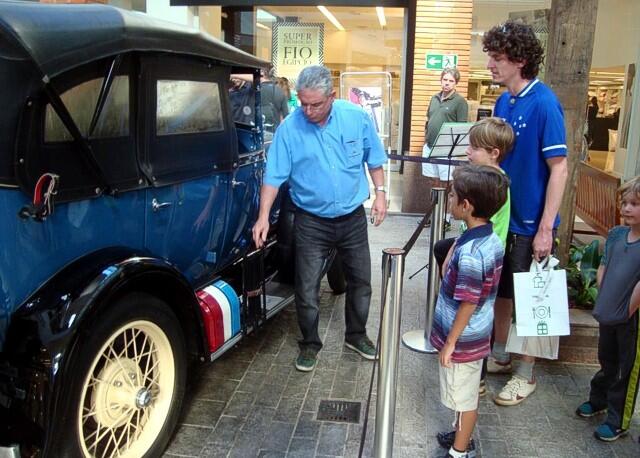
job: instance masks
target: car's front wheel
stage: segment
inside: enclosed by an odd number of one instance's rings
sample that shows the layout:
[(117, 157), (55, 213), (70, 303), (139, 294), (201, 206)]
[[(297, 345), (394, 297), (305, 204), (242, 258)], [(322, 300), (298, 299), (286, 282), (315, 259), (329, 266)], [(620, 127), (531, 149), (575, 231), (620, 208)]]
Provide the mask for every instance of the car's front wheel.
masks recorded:
[(176, 316), (166, 304), (153, 296), (136, 293), (125, 297), (107, 309), (80, 344), (70, 372), (77, 375), (71, 385), (69, 412), (74, 424), (66, 430), (75, 437), (63, 439), (69, 456), (133, 458), (159, 456), (165, 448), (177, 421), (183, 400), (186, 378), (186, 352), (183, 334)]

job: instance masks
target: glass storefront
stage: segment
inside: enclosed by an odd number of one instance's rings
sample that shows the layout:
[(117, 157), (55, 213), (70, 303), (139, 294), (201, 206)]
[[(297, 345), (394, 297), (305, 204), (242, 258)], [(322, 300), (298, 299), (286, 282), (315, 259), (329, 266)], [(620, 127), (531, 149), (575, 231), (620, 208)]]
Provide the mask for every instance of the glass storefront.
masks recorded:
[[(632, 87), (637, 65), (636, 61), (640, 42), (640, 31), (636, 19), (640, 14), (640, 2), (628, 0), (599, 0), (592, 62), (589, 78), (589, 91), (584, 97), (594, 101), (595, 118), (588, 128), (590, 147), (587, 159), (594, 165), (607, 171), (623, 175), (627, 156), (631, 114)], [(552, 0), (506, 0), (502, 1), (486, 0), (474, 0), (471, 40), (471, 69), (469, 77), (468, 97), (470, 104), (470, 120), (476, 120), (477, 108), (492, 109), (496, 98), (505, 89), (493, 84), (486, 66), (487, 59), (482, 50), (482, 34), (494, 25), (510, 18), (519, 18), (535, 27), (540, 39), (545, 43), (549, 33), (549, 16)]]
[[(321, 61), (332, 71), (334, 86), (339, 97), (360, 105), (370, 114), (387, 151), (395, 152), (398, 148), (401, 99), (403, 51), (406, 39), (405, 8), (359, 7), (341, 7), (257, 6), (252, 8), (223, 7), (222, 12), (225, 40), (241, 46), (246, 50), (272, 63), (275, 75), (286, 77), (293, 87), (299, 70), (314, 61), (318, 40), (321, 40)], [(390, 164), (388, 182), (391, 189), (389, 196), (392, 209), (399, 209), (401, 204), (401, 190), (397, 164)]]
[[(169, 7), (170, 0), (109, 0), (111, 2), (198, 28), (277, 65), (277, 52), (287, 53), (289, 68), (284, 69), (282, 61), (276, 67), (276, 75), (281, 74), (295, 84), (295, 75), (304, 65), (309, 53), (307, 49), (285, 49), (274, 37), (279, 29), (321, 25), (322, 32), (322, 62), (333, 71), (338, 96), (362, 105), (379, 125), (382, 139), (389, 150), (407, 153), (408, 138), (412, 154), (423, 141), (421, 124), (402, 118), (403, 111), (413, 118), (418, 110), (423, 114), (427, 102), (438, 89), (437, 73), (415, 74), (415, 68), (407, 68), (418, 55), (405, 55), (418, 41), (421, 47), (440, 49), (444, 52), (470, 43), (470, 53), (461, 50), (464, 74), (459, 87), (462, 94), (466, 92), (470, 110), (469, 121), (476, 121), (479, 108), (491, 110), (497, 97), (505, 89), (493, 84), (486, 68), (487, 58), (482, 49), (482, 36), (486, 30), (510, 18), (517, 18), (533, 25), (544, 42), (549, 34), (549, 17), (552, 0), (488, 0), (433, 2), (385, 2), (407, 7), (351, 6), (346, 1), (344, 6), (309, 6), (311, 2), (303, 2), (306, 6), (283, 6), (276, 2), (255, 6), (246, 1), (222, 2), (200, 0), (173, 2), (192, 5), (188, 7)], [(595, 118), (589, 128), (590, 149), (588, 159), (595, 165), (609, 172), (627, 177), (637, 168), (636, 126), (631, 122), (631, 106), (634, 98), (640, 101), (640, 91), (633, 87), (640, 48), (640, 27), (636, 24), (640, 13), (640, 2), (633, 0), (600, 0), (599, 2), (588, 94), (584, 94), (585, 99), (594, 99)], [(413, 24), (409, 11), (416, 5), (432, 17), (446, 17), (447, 25), (443, 28), (437, 23), (432, 27), (441, 34), (421, 41), (415, 37), (424, 33), (424, 23)], [(403, 182), (421, 178), (402, 175), (391, 165), (391, 211), (400, 210), (402, 206)], [(385, 86), (386, 75), (391, 79), (390, 96)], [(405, 81), (405, 74), (413, 75), (410, 81)], [(403, 101), (405, 92), (412, 99)], [(233, 6), (210, 6), (220, 3)]]

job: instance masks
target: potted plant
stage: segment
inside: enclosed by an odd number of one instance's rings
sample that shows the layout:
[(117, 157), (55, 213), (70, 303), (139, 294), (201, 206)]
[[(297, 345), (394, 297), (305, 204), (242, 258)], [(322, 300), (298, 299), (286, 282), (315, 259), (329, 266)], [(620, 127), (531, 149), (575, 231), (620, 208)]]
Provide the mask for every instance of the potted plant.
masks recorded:
[(586, 309), (593, 309), (598, 292), (597, 283), (597, 271), (602, 256), (599, 250), (599, 241), (595, 240), (587, 245), (580, 245), (572, 244), (569, 253), (569, 261), (566, 267), (568, 292), (570, 307), (574, 307)]

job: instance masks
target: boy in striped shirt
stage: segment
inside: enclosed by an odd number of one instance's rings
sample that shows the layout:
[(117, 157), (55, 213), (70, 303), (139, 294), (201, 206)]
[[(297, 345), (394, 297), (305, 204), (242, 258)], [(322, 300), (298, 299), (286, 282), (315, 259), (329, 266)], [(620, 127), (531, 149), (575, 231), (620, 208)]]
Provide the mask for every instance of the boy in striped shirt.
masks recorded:
[(495, 167), (470, 164), (456, 169), (453, 175), (453, 185), (449, 195), (449, 207), (454, 218), (463, 220), (468, 228), (456, 241), (451, 248), (443, 266), (444, 274), (436, 305), (430, 342), (439, 351), (441, 400), (445, 406), (456, 412), (456, 430), (453, 445), (444, 457), (475, 457), (475, 447), (470, 441), (477, 418), (478, 398), (482, 361), (490, 352), (490, 339), (493, 323), (493, 308), (501, 272), (504, 249), (500, 239), (494, 232), (489, 218), (505, 204), (509, 183), (508, 178)]

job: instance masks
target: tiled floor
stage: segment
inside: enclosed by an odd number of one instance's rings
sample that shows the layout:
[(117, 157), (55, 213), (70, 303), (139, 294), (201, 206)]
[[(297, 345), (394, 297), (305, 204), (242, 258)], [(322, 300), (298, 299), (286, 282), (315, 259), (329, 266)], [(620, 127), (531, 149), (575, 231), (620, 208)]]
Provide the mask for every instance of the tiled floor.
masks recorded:
[[(357, 424), (323, 422), (315, 420), (320, 399), (339, 399), (359, 401), (366, 402), (372, 365), (343, 346), (344, 318), (344, 297), (333, 295), (323, 282), (320, 325), (325, 344), (316, 369), (310, 373), (300, 373), (292, 365), (297, 352), (298, 333), (294, 305), (287, 307), (258, 333), (247, 338), (217, 361), (203, 367), (190, 388), (181, 423), (167, 451), (167, 456), (218, 457), (357, 457), (362, 427)], [(538, 390), (518, 407), (498, 407), (491, 400), (491, 392), (481, 400), (479, 424), (475, 433), (481, 456), (487, 458), (522, 457), (640, 457), (640, 416), (637, 408), (629, 436), (610, 444), (599, 443), (591, 436), (598, 419), (586, 421), (576, 417), (572, 411), (586, 396), (593, 366), (546, 363), (537, 366)], [(416, 353), (400, 346), (394, 445), (394, 457), (438, 457), (442, 452), (435, 440), (436, 431), (449, 429), (454, 414), (441, 406), (439, 399), (436, 357)], [(386, 247), (403, 245), (416, 227), (417, 218), (392, 216), (380, 227), (370, 229), (374, 290), (368, 327), (371, 338), (376, 338), (379, 321), (381, 249)], [(402, 306), (402, 332), (418, 328), (424, 323), (426, 270), (409, 280), (409, 276), (425, 264), (428, 237), (424, 233), (407, 257)], [(375, 393), (370, 412), (367, 440), (363, 456), (372, 456), (375, 409)], [(505, 376), (489, 378), (489, 390), (494, 393), (506, 380)]]

